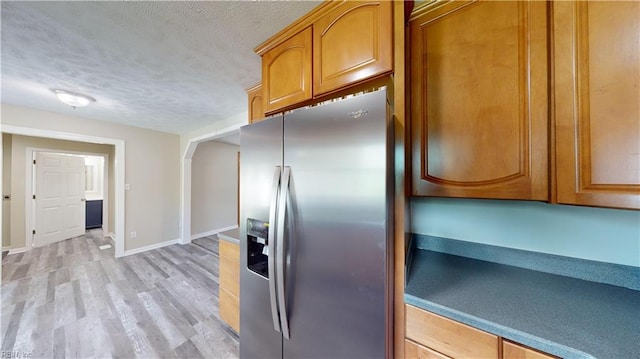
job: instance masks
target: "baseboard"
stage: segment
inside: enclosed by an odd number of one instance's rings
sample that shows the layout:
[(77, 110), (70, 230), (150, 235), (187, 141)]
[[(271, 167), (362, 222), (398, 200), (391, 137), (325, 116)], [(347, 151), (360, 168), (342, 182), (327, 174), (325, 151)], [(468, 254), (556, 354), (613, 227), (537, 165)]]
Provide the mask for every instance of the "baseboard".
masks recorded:
[(180, 239), (173, 239), (175, 240), (171, 240), (146, 246), (130, 250), (124, 251), (123, 257), (124, 256), (126, 256), (143, 252), (150, 250), (156, 249), (171, 245), (180, 243)]
[(115, 241), (115, 234), (113, 232), (109, 232), (107, 235), (108, 237)]
[(232, 226), (221, 228), (210, 231), (197, 234), (191, 236), (191, 240), (192, 240), (209, 236), (214, 235), (218, 233), (238, 228), (237, 224)]
[(16, 254), (26, 252), (27, 250), (27, 248), (25, 247), (21, 247), (23, 248), (9, 249), (8, 255)]

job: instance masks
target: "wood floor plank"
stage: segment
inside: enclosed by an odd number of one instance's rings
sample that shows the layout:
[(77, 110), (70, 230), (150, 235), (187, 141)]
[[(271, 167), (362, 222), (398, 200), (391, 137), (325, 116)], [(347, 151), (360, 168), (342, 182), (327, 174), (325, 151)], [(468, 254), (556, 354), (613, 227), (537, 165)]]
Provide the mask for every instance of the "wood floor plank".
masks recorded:
[[(171, 303), (173, 307), (177, 309), (186, 320), (192, 325), (196, 324), (198, 321), (194, 316), (190, 310), (186, 308), (184, 303), (177, 299), (165, 286), (160, 283), (156, 283), (156, 286), (159, 290), (162, 295)], [(192, 311), (197, 313), (197, 309)]]
[(79, 280), (74, 280), (72, 283), (75, 310), (77, 319), (83, 319), (86, 315), (86, 311), (83, 298), (83, 295), (81, 291), (80, 284)]
[(56, 286), (55, 303), (55, 322), (54, 327), (57, 328), (63, 326), (76, 320), (76, 316), (73, 295), (73, 289), (71, 283), (67, 282)]
[(184, 336), (177, 326), (174, 325), (167, 315), (153, 299), (149, 292), (143, 292), (138, 294), (138, 298), (163, 336), (165, 338), (170, 349), (174, 349), (178, 346), (186, 341), (188, 337)]
[(4, 256), (2, 262), (2, 281), (0, 289), (1, 309), (0, 313), (2, 348), (30, 355), (35, 358), (162, 358), (170, 357), (191, 358), (238, 358), (238, 342), (236, 334), (219, 320), (218, 301), (218, 238), (203, 238), (195, 244), (169, 246), (121, 258), (114, 258), (114, 248), (100, 250), (97, 246), (114, 243), (112, 239), (103, 236), (101, 230), (92, 230), (79, 237), (38, 247), (24, 253)]
[(53, 357), (54, 339), (55, 302), (47, 302), (45, 305), (38, 307), (38, 314), (37, 323), (35, 329), (32, 333), (32, 345), (34, 358), (49, 358)]
[(191, 340), (187, 340), (175, 349), (174, 353), (176, 357), (180, 358), (201, 359), (206, 358), (202, 354), (198, 348)]
[(217, 256), (219, 256), (219, 251), (218, 240), (217, 236), (209, 236), (201, 238), (192, 241), (192, 243), (201, 247), (207, 250), (213, 254)]
[(53, 350), (52, 357), (55, 359), (62, 359), (66, 357), (65, 354), (66, 345), (65, 340), (65, 335), (64, 326), (60, 326), (55, 329), (54, 332)]
[(53, 303), (55, 299), (55, 288), (56, 284), (55, 283), (56, 273), (52, 271), (48, 273), (47, 289), (46, 296), (46, 301), (50, 303)]
[(197, 333), (191, 325), (196, 323), (195, 318), (192, 324), (188, 317), (191, 314), (184, 315), (181, 313), (179, 308), (177, 308), (156, 288), (147, 292), (156, 304), (162, 311), (167, 318), (182, 334), (185, 338), (189, 338)]
[(31, 343), (32, 333), (37, 323), (37, 319), (38, 307), (33, 305), (28, 308), (26, 302), (25, 305), (22, 316), (17, 324), (18, 326), (12, 352), (27, 353), (32, 352), (32, 347)]
[(26, 264), (22, 264), (16, 268), (16, 269), (11, 278), (11, 280), (18, 280), (24, 278), (27, 274), (31, 265), (32, 264), (28, 263)]
[(13, 310), (12, 314), (9, 320), (8, 325), (6, 332), (3, 337), (1, 349), (3, 351), (11, 351), (14, 345), (17, 333), (24, 308), (24, 302), (19, 302), (21, 303), (17, 303)]
[(129, 338), (126, 333), (124, 328), (119, 320), (109, 317), (101, 317), (100, 321), (110, 340), (111, 350), (110, 350), (114, 357), (127, 358), (135, 357), (135, 351)]
[(161, 267), (154, 263), (154, 262), (151, 258), (147, 256), (143, 256), (142, 258), (146, 261), (149, 266), (150, 266), (164, 278), (166, 278), (165, 279), (170, 277), (170, 275), (165, 272)]

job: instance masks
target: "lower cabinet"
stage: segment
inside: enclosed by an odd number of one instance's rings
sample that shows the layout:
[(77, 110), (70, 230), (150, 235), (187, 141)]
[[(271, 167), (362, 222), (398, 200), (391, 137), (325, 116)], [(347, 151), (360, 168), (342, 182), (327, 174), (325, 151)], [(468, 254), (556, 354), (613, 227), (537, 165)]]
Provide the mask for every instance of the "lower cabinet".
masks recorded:
[(556, 357), (545, 354), (515, 343), (507, 341), (500, 337), (435, 314), (410, 305), (406, 305), (406, 325), (405, 358), (410, 359), (454, 359), (458, 358), (509, 359), (552, 359)]
[(219, 287), (219, 310), (221, 319), (225, 322), (238, 333), (240, 332), (239, 311), (239, 254), (239, 246), (230, 242), (220, 240), (219, 245), (219, 254), (220, 252), (219, 267), (220, 278)]
[(85, 224), (85, 228), (88, 229), (98, 228), (102, 227), (103, 217), (103, 200), (86, 200)]

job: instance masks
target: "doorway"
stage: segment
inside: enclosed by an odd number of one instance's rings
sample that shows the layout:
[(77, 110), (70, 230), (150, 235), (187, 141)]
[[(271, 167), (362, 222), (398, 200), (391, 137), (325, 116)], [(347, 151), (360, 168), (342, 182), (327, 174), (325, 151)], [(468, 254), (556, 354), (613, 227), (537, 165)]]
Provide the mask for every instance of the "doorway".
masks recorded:
[(75, 152), (36, 148), (27, 148), (27, 175), (25, 207), (26, 230), (32, 235), (27, 234), (26, 249), (38, 247), (84, 234), (88, 227), (104, 229), (105, 236), (108, 232), (109, 194), (109, 154)]

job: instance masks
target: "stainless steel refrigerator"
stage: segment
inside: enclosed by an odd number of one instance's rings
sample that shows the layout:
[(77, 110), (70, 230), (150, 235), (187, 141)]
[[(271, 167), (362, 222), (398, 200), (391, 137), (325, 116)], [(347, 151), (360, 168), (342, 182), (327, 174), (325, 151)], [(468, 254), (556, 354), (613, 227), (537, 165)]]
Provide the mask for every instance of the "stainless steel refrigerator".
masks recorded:
[(240, 305), (240, 358), (350, 358), (385, 358), (391, 342), (391, 246), (393, 193), (392, 132), (388, 112), (386, 89), (376, 91), (286, 113), (241, 128)]

